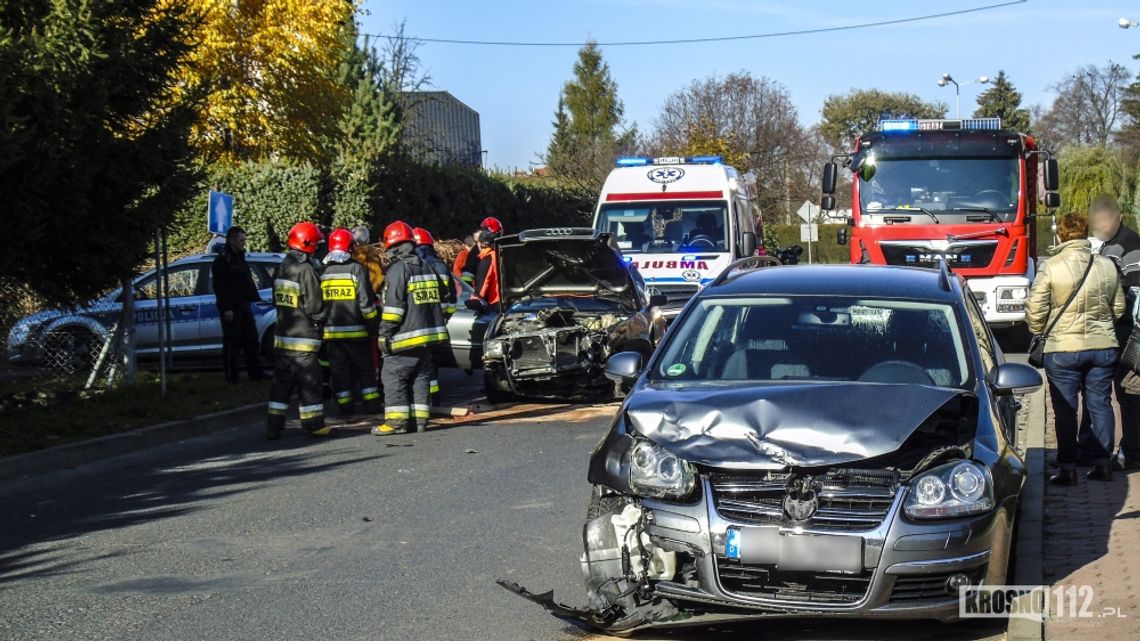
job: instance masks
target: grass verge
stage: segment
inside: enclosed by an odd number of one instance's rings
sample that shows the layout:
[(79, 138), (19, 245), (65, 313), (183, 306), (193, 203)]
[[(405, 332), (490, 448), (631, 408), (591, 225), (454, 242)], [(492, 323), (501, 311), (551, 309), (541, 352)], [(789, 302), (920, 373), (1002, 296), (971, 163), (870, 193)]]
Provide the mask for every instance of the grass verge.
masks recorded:
[(168, 376), (166, 396), (162, 396), (158, 374), (139, 372), (136, 385), (106, 390), (77, 391), (82, 385), (64, 381), (23, 387), (11, 386), (0, 399), (0, 456), (8, 456), (175, 420), (182, 420), (267, 400), (269, 382), (252, 382), (244, 380), (238, 385), (227, 384), (219, 372), (198, 373), (194, 372), (175, 373)]

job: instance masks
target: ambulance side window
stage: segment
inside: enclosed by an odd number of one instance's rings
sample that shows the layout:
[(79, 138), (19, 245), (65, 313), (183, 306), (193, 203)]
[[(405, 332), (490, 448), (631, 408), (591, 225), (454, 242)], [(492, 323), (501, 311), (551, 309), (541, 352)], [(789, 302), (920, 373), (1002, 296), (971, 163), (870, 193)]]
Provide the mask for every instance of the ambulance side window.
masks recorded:
[(733, 208), (735, 220), (735, 234), (734, 241), (737, 250), (743, 246), (743, 234), (747, 232), (754, 231), (753, 222), (750, 213), (750, 208), (748, 202), (742, 199), (734, 199), (733, 204)]

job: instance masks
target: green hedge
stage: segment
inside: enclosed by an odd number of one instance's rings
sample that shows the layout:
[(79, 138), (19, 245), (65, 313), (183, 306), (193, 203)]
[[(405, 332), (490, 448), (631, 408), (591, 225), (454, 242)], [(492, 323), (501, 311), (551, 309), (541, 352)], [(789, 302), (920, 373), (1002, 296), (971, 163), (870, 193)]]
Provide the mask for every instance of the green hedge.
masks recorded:
[(280, 251), (291, 226), (300, 220), (325, 221), (327, 208), (325, 204), (326, 182), (317, 168), (307, 163), (295, 163), (283, 161), (266, 161), (214, 167), (209, 171), (207, 180), (199, 188), (199, 195), (185, 205), (169, 231), (169, 243), (173, 254), (202, 251), (209, 238), (206, 228), (207, 191), (213, 186), (234, 196), (234, 224), (247, 230), (247, 248), (252, 251)]
[(371, 173), (377, 184), (370, 186), (360, 184), (361, 175), (341, 174), (342, 186), (333, 185), (333, 179), (312, 165), (275, 161), (213, 168), (194, 199), (182, 208), (170, 230), (170, 244), (174, 255), (201, 251), (210, 237), (205, 230), (206, 194), (211, 185), (234, 195), (235, 223), (246, 229), (250, 251), (279, 251), (290, 227), (299, 220), (312, 220), (324, 225), (369, 225), (375, 240), (387, 224), (397, 219), (429, 229), (437, 238), (459, 238), (472, 231), (485, 216), (497, 216), (509, 231), (532, 227), (590, 225), (595, 196), (569, 189), (547, 180), (516, 178), (470, 168), (428, 165), (408, 161), (387, 163)]

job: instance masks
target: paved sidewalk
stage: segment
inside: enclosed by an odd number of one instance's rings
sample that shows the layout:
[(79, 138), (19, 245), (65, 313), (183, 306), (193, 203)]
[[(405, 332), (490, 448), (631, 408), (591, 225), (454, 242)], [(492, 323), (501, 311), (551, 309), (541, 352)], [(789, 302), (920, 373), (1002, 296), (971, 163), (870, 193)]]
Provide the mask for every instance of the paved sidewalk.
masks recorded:
[[(1079, 485), (1072, 487), (1045, 487), (1044, 559), (1044, 584), (1055, 586), (1050, 592), (1050, 614), (1045, 623), (1045, 639), (1060, 641), (1134, 641), (1140, 638), (1140, 472), (1118, 473), (1111, 484), (1085, 480), (1082, 467)], [(1052, 410), (1047, 401), (1046, 446), (1053, 458), (1056, 446)], [(1057, 612), (1058, 588), (1064, 590), (1063, 612)], [(1046, 475), (1054, 471), (1046, 467)]]

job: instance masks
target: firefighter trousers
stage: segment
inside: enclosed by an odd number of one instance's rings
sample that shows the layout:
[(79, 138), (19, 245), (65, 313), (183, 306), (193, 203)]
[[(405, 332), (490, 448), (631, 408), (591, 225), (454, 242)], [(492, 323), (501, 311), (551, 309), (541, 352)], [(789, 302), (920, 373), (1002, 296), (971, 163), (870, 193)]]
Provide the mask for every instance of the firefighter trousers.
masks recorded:
[(376, 375), (371, 346), (374, 342), (369, 340), (326, 340), (332, 388), (342, 417), (355, 413), (356, 390), (359, 390), (365, 412), (369, 414), (378, 414), (381, 410), (381, 404), (379, 390), (376, 384)]
[(302, 428), (310, 432), (324, 428), (323, 400), (322, 395), (323, 387), (322, 374), (318, 353), (276, 349), (274, 359), (274, 378), (271, 386), (268, 410), (267, 428), (271, 434), (278, 433), (284, 428), (286, 413), (292, 395), (295, 390), (299, 398), (299, 412)]
[(429, 391), (433, 357), (430, 347), (417, 347), (408, 350), (383, 356), (382, 385), (384, 389), (385, 409), (385, 423), (391, 427), (409, 432), (420, 431), (426, 429), (430, 414)]

